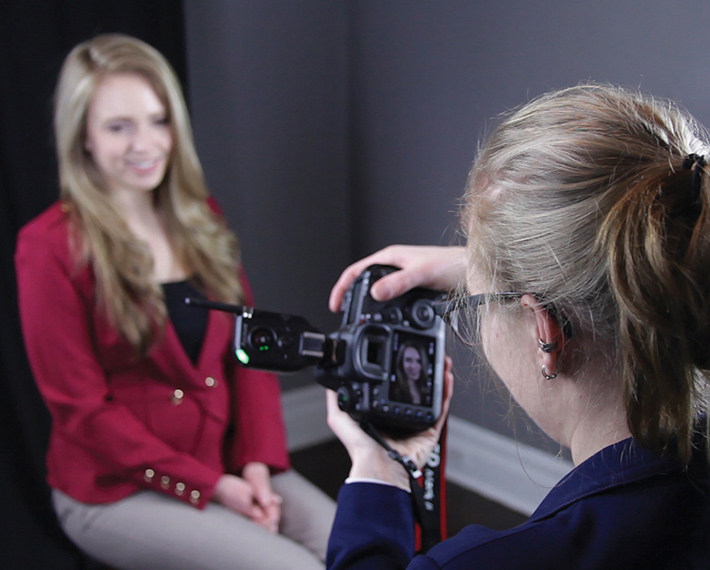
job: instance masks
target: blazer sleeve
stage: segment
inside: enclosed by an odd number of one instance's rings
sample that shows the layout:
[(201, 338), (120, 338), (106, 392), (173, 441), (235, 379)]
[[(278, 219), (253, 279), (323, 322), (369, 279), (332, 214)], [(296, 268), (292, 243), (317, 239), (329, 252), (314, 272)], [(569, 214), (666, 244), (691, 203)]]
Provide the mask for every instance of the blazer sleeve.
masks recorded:
[(414, 555), (414, 521), (410, 495), (406, 491), (386, 485), (362, 482), (344, 484), (339, 493), (337, 511), (329, 541), (327, 557), (327, 570), (401, 570), (406, 568)]
[[(220, 473), (202, 463), (186, 453), (178, 452), (153, 434), (125, 407), (111, 398), (106, 379), (95, 352), (90, 321), (93, 310), (93, 294), (88, 296), (84, 287), (78, 285), (77, 274), (66, 243), (66, 232), (59, 240), (56, 234), (26, 229), (19, 233), (15, 259), (18, 283), (19, 310), (27, 354), (37, 385), (52, 416), (52, 439), (68, 442), (67, 449), (83, 448), (82, 457), (91, 456), (91, 468), (99, 464), (108, 481), (126, 480), (131, 488), (139, 487), (155, 489), (201, 508), (209, 501)], [(187, 491), (180, 497), (162, 487), (159, 480), (150, 478), (150, 468), (184, 483)]]

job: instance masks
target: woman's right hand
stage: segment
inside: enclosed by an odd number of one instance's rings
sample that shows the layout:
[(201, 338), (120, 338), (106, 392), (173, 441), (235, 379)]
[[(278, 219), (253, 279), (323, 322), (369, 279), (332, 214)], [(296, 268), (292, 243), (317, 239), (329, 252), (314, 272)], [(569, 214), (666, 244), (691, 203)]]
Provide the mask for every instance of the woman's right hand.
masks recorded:
[(417, 286), (447, 291), (452, 290), (464, 282), (466, 268), (465, 248), (458, 246), (419, 246), (393, 245), (385, 248), (351, 265), (345, 269), (331, 291), (329, 305), (330, 311), (337, 312), (340, 308), (344, 294), (353, 281), (371, 264), (384, 264), (402, 268), (377, 280), (372, 286), (370, 292), (373, 298), (378, 301), (386, 301), (397, 297)]
[[(250, 483), (243, 479), (234, 475), (228, 474), (224, 474), (218, 479), (213, 496), (213, 500), (222, 504), (228, 508), (249, 518), (258, 523), (267, 519), (263, 509), (258, 503), (256, 495), (256, 491)], [(270, 530), (265, 525), (261, 525)]]

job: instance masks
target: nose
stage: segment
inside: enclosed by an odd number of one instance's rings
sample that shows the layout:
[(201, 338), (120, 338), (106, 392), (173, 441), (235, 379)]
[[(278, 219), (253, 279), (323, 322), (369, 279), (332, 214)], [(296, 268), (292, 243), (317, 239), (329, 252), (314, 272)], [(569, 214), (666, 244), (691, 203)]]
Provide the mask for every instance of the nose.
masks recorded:
[(156, 133), (148, 125), (140, 125), (135, 131), (131, 141), (131, 145), (133, 150), (138, 152), (150, 150), (155, 145), (156, 139)]

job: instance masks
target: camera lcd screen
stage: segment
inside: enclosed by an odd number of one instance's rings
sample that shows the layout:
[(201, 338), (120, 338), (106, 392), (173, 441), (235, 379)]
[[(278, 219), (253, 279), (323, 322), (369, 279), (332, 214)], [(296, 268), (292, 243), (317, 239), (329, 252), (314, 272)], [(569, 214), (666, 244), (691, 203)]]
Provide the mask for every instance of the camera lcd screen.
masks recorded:
[(391, 367), (389, 379), (389, 401), (428, 407), (432, 407), (432, 401), (436, 339), (418, 334), (399, 331), (395, 331), (392, 340), (392, 350)]

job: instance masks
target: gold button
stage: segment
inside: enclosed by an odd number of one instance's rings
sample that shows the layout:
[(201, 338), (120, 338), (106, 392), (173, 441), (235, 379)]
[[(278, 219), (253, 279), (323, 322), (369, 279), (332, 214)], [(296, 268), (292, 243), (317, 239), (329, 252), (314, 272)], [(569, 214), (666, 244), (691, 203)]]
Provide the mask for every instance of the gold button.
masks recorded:
[(181, 496), (184, 494), (186, 487), (184, 483), (180, 482), (178, 482), (175, 487), (175, 491), (176, 495)]
[(161, 479), (160, 483), (162, 488), (166, 489), (169, 488), (170, 484), (170, 478), (167, 476), (162, 476)]
[(155, 474), (154, 470), (150, 469), (146, 469), (144, 473), (144, 480), (149, 483), (152, 482), (153, 478), (154, 478)]
[(205, 384), (209, 387), (213, 387), (217, 385), (217, 381), (212, 377), (207, 377), (205, 380)]
[(177, 405), (181, 404), (184, 397), (184, 392), (179, 389), (175, 389), (172, 396), (171, 401), (173, 405)]
[(201, 496), (199, 491), (195, 490), (192, 490), (190, 494), (190, 501), (192, 504), (196, 504), (199, 502), (200, 496)]

